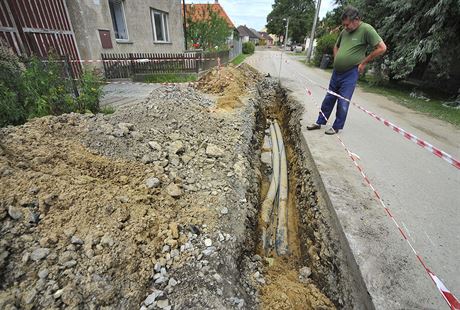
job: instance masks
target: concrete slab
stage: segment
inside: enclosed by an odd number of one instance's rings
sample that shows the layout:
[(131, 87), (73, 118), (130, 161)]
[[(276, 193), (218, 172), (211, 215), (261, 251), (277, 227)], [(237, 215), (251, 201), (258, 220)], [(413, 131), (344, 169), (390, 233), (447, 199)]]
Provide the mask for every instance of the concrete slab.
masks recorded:
[(108, 84), (104, 86), (103, 91), (104, 94), (102, 98), (100, 103), (102, 107), (107, 106), (111, 106), (115, 108), (128, 104), (133, 103), (139, 102), (147, 98), (153, 90), (154, 90), (162, 86), (160, 84), (148, 83), (143, 84), (141, 83), (132, 83), (126, 82), (126, 84)]
[[(342, 229), (359, 270), (376, 309), (442, 309), (448, 307), (422, 266), (393, 223), (386, 214), (339, 142), (334, 136), (323, 135), (324, 129), (311, 132), (304, 127), (317, 119), (318, 111), (313, 102), (320, 104), (324, 96), (324, 91), (308, 82), (305, 76), (327, 87), (331, 74), (322, 70), (309, 68), (288, 56), (283, 54), (281, 77), (282, 85), (291, 91), (290, 95), (305, 107), (302, 125), (302, 131), (318, 170), (318, 181), (329, 198), (330, 207), (337, 217), (337, 223)], [(458, 260), (460, 249), (460, 237), (458, 233), (460, 218), (458, 207), (460, 203), (460, 172), (444, 161), (390, 130), (382, 124), (357, 109), (350, 107), (346, 128), (339, 134), (352, 151), (361, 157), (360, 163), (401, 225), (403, 230), (430, 268), (457, 297), (460, 292), (460, 282)], [(426, 116), (403, 107), (382, 96), (366, 93), (357, 88), (353, 99), (361, 105), (441, 148), (455, 157), (460, 158), (460, 130), (452, 125)], [(246, 61), (262, 73), (268, 73), (275, 78), (279, 76), (280, 52), (257, 52)], [(306, 86), (314, 93), (312, 97), (306, 96)]]

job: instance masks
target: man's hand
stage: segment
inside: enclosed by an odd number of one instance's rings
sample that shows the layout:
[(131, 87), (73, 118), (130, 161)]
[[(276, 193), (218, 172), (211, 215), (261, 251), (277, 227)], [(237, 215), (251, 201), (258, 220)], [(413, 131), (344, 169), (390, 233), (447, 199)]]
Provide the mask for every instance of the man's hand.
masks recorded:
[(387, 48), (384, 42), (382, 40), (380, 43), (375, 46), (374, 50), (360, 63), (358, 67), (359, 73), (363, 73), (367, 64), (368, 63), (377, 57), (385, 53), (387, 49)]

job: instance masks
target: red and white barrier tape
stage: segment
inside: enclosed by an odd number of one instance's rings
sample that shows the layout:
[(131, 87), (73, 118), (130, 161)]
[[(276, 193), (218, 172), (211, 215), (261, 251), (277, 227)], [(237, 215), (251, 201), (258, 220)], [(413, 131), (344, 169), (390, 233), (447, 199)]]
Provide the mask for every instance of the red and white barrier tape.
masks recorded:
[[(156, 59), (151, 59), (147, 58), (141, 59), (108, 59), (86, 60), (80, 60), (72, 59), (68, 61), (74, 63), (115, 63), (119, 62), (128, 63), (134, 62), (135, 63), (152, 63), (171, 62), (188, 61), (192, 61), (211, 60), (220, 61), (220, 57), (216, 58), (178, 58)], [(42, 62), (65, 62), (65, 60), (42, 60)]]
[(102, 83), (107, 84), (126, 85), (147, 85), (160, 84), (164, 86), (193, 86), (199, 84), (201, 83), (199, 82), (192, 82), (174, 83), (166, 83), (168, 82), (162, 83), (151, 83), (133, 82), (111, 82), (107, 81)]
[[(393, 222), (398, 230), (413, 252), (420, 263), (431, 279), (435, 284), (438, 290), (451, 309), (460, 309), (460, 302), (447, 288), (443, 283), (426, 265), (422, 258), (417, 252), (412, 244), (393, 215), (383, 201), (379, 193), (372, 184), (361, 166), (357, 162), (355, 158), (355, 154), (351, 152), (340, 137), (339, 135), (335, 135), (341, 144), (344, 148), (351, 159), (368, 185), (372, 190), (376, 198), (379, 202), (383, 208), (386, 213)], [(313, 102), (323, 116), (327, 122), (328, 118), (324, 114), (321, 109), (319, 105), (312, 99)], [(307, 88), (307, 94), (312, 97), (312, 92)]]
[(419, 138), (413, 134), (399, 127), (387, 120), (364, 108), (353, 101), (349, 100), (338, 94), (324, 87), (319, 86), (324, 89), (329, 93), (352, 104), (362, 111), (381, 122), (386, 126), (392, 129), (403, 136), (407, 139), (415, 143), (438, 157), (443, 159), (458, 169), (460, 169), (460, 161), (454, 158), (454, 157), (429, 143)]
[(381, 122), (386, 126), (392, 129), (396, 132), (400, 134), (407, 139), (415, 143), (426, 150), (438, 157), (444, 160), (456, 168), (460, 170), (460, 160), (456, 159), (451, 155), (444, 151), (434, 146), (430, 143), (417, 137), (417, 136), (409, 132), (389, 121), (366, 109), (354, 102), (340, 95), (317, 83), (306, 76), (300, 73), (298, 73), (313, 84), (327, 91), (326, 92), (344, 100), (352, 104), (362, 111), (369, 115), (375, 119)]
[(407, 139), (415, 143), (424, 149), (428, 151), (434, 155), (444, 160), (456, 168), (460, 170), (460, 160), (456, 159), (451, 155), (444, 151), (434, 146), (430, 143), (426, 141), (419, 138), (413, 134), (405, 130), (391, 122), (362, 107), (356, 103), (340, 95), (317, 83), (306, 76), (300, 73), (298, 74), (303, 77), (309, 81), (313, 84), (325, 90), (326, 92), (346, 101), (352, 104), (362, 111), (369, 115), (375, 119), (381, 122), (386, 126), (392, 129), (396, 132), (400, 134)]

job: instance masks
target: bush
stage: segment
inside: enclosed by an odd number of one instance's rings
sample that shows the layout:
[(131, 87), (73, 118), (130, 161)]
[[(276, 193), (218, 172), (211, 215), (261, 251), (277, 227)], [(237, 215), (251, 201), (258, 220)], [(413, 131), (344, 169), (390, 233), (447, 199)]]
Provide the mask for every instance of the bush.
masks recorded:
[(80, 91), (79, 96), (76, 100), (77, 105), (76, 107), (76, 111), (82, 113), (89, 111), (96, 113), (100, 112), (100, 108), (99, 101), (102, 95), (102, 80), (98, 74), (93, 70), (85, 70), (81, 78)]
[(0, 127), (1, 127), (11, 124), (15, 125), (23, 123), (26, 119), (26, 114), (24, 109), (23, 96), (22, 97), (23, 87), (21, 78), (24, 70), (24, 66), (19, 59), (9, 47), (0, 39)]
[(79, 86), (80, 96), (76, 98), (72, 90), (72, 81), (67, 75), (65, 64), (59, 57), (51, 55), (46, 62), (33, 57), (28, 60), (26, 67), (18, 58), (4, 43), (0, 42), (0, 126), (23, 124), (28, 118), (49, 115), (57, 115), (72, 112), (84, 113), (88, 111), (95, 113), (100, 112), (99, 99), (102, 95), (102, 85), (101, 78), (93, 71), (85, 70), (81, 78), (81, 82)]
[(242, 50), (244, 54), (253, 54), (255, 50), (255, 45), (251, 42), (247, 42), (243, 43), (243, 45)]
[(11, 124), (13, 125), (17, 125), (25, 122), (26, 118), (26, 114), (23, 108), (18, 103), (17, 94), (12, 91), (3, 84), (3, 82), (0, 82), (0, 128)]
[(319, 66), (320, 66), (321, 60), (324, 54), (334, 55), (333, 54), (333, 48), (337, 40), (338, 34), (334, 33), (330, 33), (332, 34), (327, 34), (319, 38), (315, 50), (313, 61), (314, 65)]
[(39, 117), (47, 115), (57, 115), (70, 112), (74, 110), (74, 99), (71, 94), (71, 82), (65, 78), (63, 63), (55, 56), (50, 56), (47, 62), (43, 62), (34, 57), (28, 62), (26, 70), (23, 75), (23, 80), (25, 92), (25, 106), (29, 117)]

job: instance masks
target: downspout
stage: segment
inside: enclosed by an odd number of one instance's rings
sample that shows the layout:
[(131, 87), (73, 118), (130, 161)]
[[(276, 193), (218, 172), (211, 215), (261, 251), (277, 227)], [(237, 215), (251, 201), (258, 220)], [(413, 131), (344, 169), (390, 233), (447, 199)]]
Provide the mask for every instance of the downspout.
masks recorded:
[(183, 25), (184, 37), (185, 51), (189, 50), (188, 49), (187, 38), (187, 33), (186, 16), (186, 7), (185, 0), (183, 0)]

